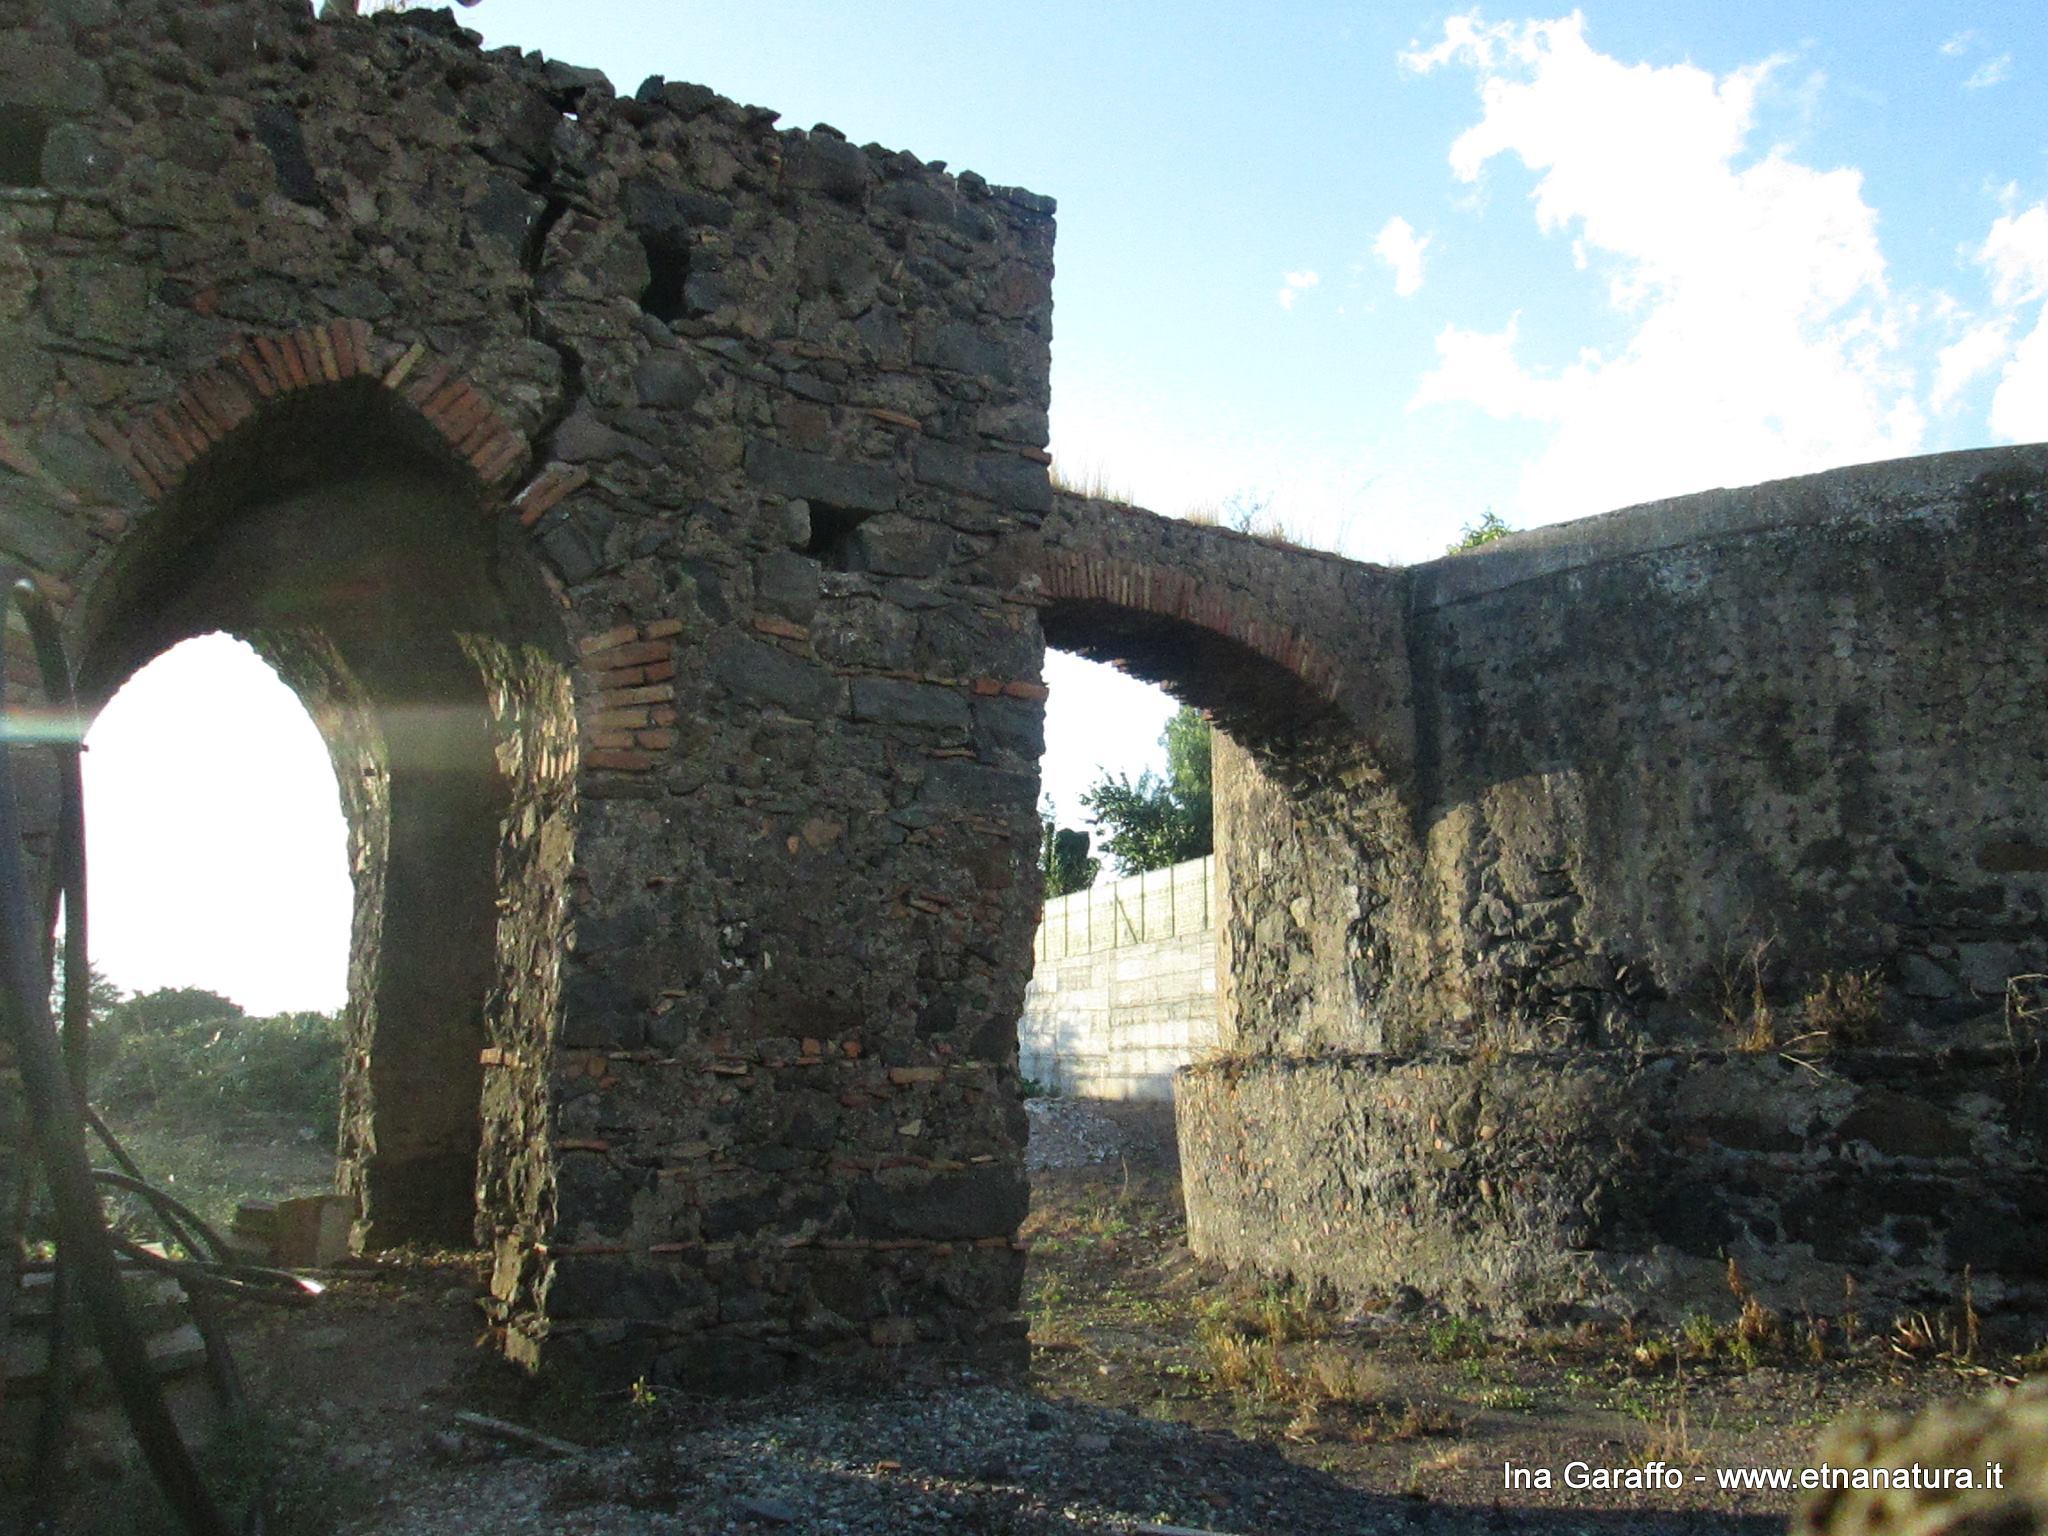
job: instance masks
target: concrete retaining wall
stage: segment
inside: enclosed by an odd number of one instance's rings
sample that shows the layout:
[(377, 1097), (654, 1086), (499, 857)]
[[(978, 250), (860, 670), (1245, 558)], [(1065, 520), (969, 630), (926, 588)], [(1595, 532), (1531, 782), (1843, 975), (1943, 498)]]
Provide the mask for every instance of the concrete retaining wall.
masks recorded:
[(1408, 1285), (1458, 1311), (1529, 1323), (1601, 1316), (1676, 1320), (1697, 1309), (1730, 1314), (1729, 1260), (1765, 1304), (1793, 1317), (1860, 1309), (1871, 1319), (1950, 1301), (1968, 1271), (1978, 1305), (2010, 1314), (2048, 1304), (2048, 1259), (2037, 1234), (2048, 1209), (2048, 1173), (2039, 1150), (2048, 1089), (2008, 1053), (1847, 1051), (1805, 1064), (1782, 1052), (1579, 1052), (1218, 1058), (1180, 1074), (1175, 1097), (1191, 1247), (1198, 1254), (1374, 1301)]
[(1020, 1027), (1021, 1074), (1065, 1094), (1101, 1099), (1171, 1099), (1173, 1073), (1216, 1039), (1216, 943), (1214, 921), (1214, 860), (1207, 857), (1111, 882), (1049, 902), (1034, 943), (1034, 970)]

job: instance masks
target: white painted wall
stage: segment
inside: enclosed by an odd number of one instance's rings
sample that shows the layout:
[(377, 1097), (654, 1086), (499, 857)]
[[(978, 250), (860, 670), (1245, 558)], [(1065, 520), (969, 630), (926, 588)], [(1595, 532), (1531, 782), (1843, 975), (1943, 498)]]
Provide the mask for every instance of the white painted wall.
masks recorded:
[(1049, 901), (1034, 943), (1035, 966), (1020, 1024), (1020, 1067), (1023, 1074), (1063, 1094), (1100, 1099), (1171, 1099), (1173, 1071), (1217, 1039), (1214, 859), (1209, 857), (1133, 876)]

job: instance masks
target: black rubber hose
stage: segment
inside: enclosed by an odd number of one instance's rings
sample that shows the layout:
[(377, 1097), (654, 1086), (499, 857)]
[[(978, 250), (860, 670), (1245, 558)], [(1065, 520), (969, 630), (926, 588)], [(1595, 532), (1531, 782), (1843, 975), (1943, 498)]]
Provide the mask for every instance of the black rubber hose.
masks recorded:
[[(58, 754), (59, 814), (44, 934), (53, 943), (58, 901), (62, 901), (65, 919), (62, 1047), (74, 1095), (84, 1104), (89, 1071), (89, 976), (81, 730), (73, 681), (56, 621), (39, 593), (25, 584), (16, 590), (34, 649), (44, 695), (57, 729), (48, 743)], [(43, 1391), (33, 1463), (32, 1523), (49, 1523), (60, 1507), (77, 1350), (75, 1285), (71, 1269), (60, 1265), (52, 1274)]]
[[(15, 1047), (29, 1114), (56, 1218), (60, 1258), (74, 1269), (102, 1357), (135, 1436), (172, 1509), (195, 1536), (230, 1536), (231, 1529), (203, 1480), (171, 1414), (126, 1303), (121, 1274), (85, 1150), (83, 1106), (69, 1074), (48, 1001), (43, 949), (30, 907), (22, 861), (21, 826), (7, 730), (0, 728), (0, 1012)], [(7, 601), (0, 598), (0, 626), (4, 626)]]

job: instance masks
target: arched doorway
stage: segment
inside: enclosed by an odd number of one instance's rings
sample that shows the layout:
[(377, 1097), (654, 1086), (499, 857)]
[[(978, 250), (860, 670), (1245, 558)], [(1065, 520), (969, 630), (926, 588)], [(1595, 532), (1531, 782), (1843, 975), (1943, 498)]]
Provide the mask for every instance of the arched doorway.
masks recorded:
[(356, 1243), (369, 1249), (407, 1242), (462, 1246), (529, 1221), (538, 1181), (521, 1175), (537, 1094), (530, 1084), (486, 1080), (540, 1072), (554, 1016), (573, 792), (574, 722), (564, 644), (544, 577), (502, 523), (484, 518), (474, 482), (404, 408), (369, 380), (351, 380), (275, 405), (217, 448), (131, 532), (88, 598), (80, 670), (83, 697), (96, 709), (140, 664), (190, 636), (221, 630), (250, 644), (297, 694), (322, 736), (341, 796), (352, 886), (339, 1184), (357, 1199)]

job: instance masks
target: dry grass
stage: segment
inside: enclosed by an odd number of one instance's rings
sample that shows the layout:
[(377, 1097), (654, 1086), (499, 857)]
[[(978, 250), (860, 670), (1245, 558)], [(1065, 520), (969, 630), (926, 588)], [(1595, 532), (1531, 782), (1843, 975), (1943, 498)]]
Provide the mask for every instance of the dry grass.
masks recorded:
[(1823, 1036), (1831, 1046), (1848, 1046), (1868, 1043), (1882, 1020), (1884, 995), (1882, 983), (1875, 969), (1856, 972), (1827, 972), (1802, 1000), (1801, 1007), (1809, 1030)]
[(1674, 1400), (1660, 1424), (1646, 1432), (1636, 1452), (1637, 1465), (1663, 1464), (1672, 1466), (1695, 1467), (1704, 1463), (1704, 1451), (1694, 1443), (1684, 1377), (1682, 1371), (1677, 1376)]
[(2048, 974), (2026, 973), (2010, 977), (2007, 982), (2004, 1005), (2004, 1020), (2011, 1066), (2011, 1086), (2016, 1101), (2024, 1100), (2039, 1072), (2044, 1053), (2044, 1020), (2048, 1020)]
[(1722, 964), (1716, 979), (1717, 1008), (1724, 1028), (1734, 1037), (1736, 1050), (1759, 1054), (1775, 1050), (1779, 1044), (1777, 1018), (1767, 998), (1764, 976), (1768, 953), (1776, 941), (1774, 936), (1761, 939)]
[(1102, 465), (1092, 465), (1078, 471), (1071, 471), (1056, 460), (1049, 468), (1048, 473), (1054, 490), (1091, 499), (1131, 504), (1132, 498), (1129, 488), (1112, 481)]
[(1971, 1273), (1966, 1265), (1953, 1307), (1905, 1314), (1896, 1319), (1887, 1343), (1893, 1355), (1902, 1359), (1937, 1362), (1948, 1365), (1970, 1367), (1976, 1364), (1981, 1342), (1981, 1316), (1975, 1305)]

